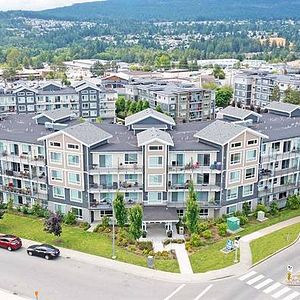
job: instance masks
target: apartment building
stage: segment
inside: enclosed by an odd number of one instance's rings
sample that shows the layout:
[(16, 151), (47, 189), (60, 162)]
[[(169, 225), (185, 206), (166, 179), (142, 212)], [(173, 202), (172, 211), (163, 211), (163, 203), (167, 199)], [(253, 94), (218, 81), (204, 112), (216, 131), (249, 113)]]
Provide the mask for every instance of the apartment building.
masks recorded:
[(280, 95), (279, 99), (274, 100), (277, 101), (283, 102), (285, 96), (285, 92), (289, 87), (296, 90), (300, 91), (300, 77), (293, 75), (278, 75), (262, 73), (248, 73), (237, 75), (234, 79), (234, 100), (240, 103), (244, 106), (248, 106), (253, 105), (263, 107), (267, 105), (275, 99), (272, 99), (272, 93), (275, 86), (279, 87)]
[(26, 85), (20, 85), (15, 88), (5, 89), (0, 90), (0, 112), (11, 113), (30, 113), (48, 111), (64, 108), (68, 108), (76, 113), (81, 117), (94, 121), (99, 117), (102, 119), (115, 119), (115, 102), (118, 96), (116, 91), (104, 88), (85, 81), (78, 83), (72, 87), (61, 86), (61, 85), (55, 82), (49, 81), (49, 82), (38, 84), (34, 87)]
[(90, 222), (100, 220), (103, 215), (112, 215), (112, 201), (118, 191), (124, 195), (127, 207), (139, 202), (143, 206), (144, 214), (143, 227), (152, 222), (163, 222), (170, 228), (183, 214), (185, 209), (189, 183), (193, 182), (201, 210), (201, 217), (212, 218), (242, 210), (243, 203), (248, 203), (253, 211), (258, 203), (270, 204), (274, 200), (282, 207), (290, 194), (299, 192), (300, 154), (300, 106), (276, 102), (268, 106), (268, 112), (260, 115), (252, 111), (233, 107), (222, 110), (217, 119), (202, 122), (176, 123), (171, 117), (148, 108), (125, 119), (125, 125), (85, 122), (81, 122), (65, 110), (60, 110), (38, 114), (10, 115), (0, 122), (1, 176), (1, 200), (6, 202), (12, 194), (15, 205), (31, 204), (41, 198), (34, 196), (38, 186), (46, 194), (43, 204), (53, 211), (60, 211), (64, 213), (71, 210), (79, 219)]
[(127, 99), (138, 101), (137, 100), (149, 101), (150, 108), (154, 109), (158, 106), (166, 113), (172, 117), (178, 122), (183, 122), (210, 120), (214, 119), (215, 113), (215, 95), (214, 91), (205, 89), (195, 88), (192, 84), (174, 83), (168, 83), (164, 81), (154, 81), (150, 79), (142, 81), (131, 83), (125, 87), (125, 92)]

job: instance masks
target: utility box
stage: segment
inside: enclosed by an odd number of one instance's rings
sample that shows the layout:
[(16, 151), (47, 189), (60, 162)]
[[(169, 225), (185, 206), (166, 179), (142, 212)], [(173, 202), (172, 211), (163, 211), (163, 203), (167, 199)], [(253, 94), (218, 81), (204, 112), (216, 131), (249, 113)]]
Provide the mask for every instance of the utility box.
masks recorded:
[(152, 256), (148, 256), (147, 259), (147, 267), (153, 269), (154, 269), (154, 257)]
[(179, 233), (180, 235), (184, 235), (184, 228), (185, 227), (181, 226), (179, 228)]
[(227, 227), (230, 232), (235, 232), (240, 230), (240, 219), (236, 217), (229, 217), (231, 218), (227, 218)]

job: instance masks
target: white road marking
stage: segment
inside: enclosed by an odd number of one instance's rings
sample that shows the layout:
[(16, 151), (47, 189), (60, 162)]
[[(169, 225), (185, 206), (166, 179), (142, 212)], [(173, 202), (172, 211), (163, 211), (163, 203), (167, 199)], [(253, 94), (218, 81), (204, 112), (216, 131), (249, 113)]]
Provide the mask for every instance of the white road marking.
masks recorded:
[(289, 287), (285, 287), (279, 291), (271, 296), (276, 299), (277, 299), (281, 296), (291, 290), (290, 289)]
[(265, 275), (259, 275), (257, 276), (252, 279), (251, 279), (248, 281), (247, 282), (248, 285), (251, 285), (260, 280), (265, 277), (263, 276)]
[(279, 287), (282, 286), (280, 283), (277, 282), (275, 283), (269, 287), (264, 290), (263, 292), (267, 294), (271, 293), (273, 291)]
[(283, 300), (292, 300), (298, 296), (299, 294), (300, 296), (300, 293), (295, 291), (296, 292), (294, 292), (291, 294), (282, 299)]
[(254, 288), (258, 289), (262, 289), (260, 288), (264, 287), (270, 283), (274, 281), (271, 279), (267, 279), (257, 285), (255, 286), (254, 287)]
[(203, 290), (194, 300), (198, 300), (204, 295), (211, 289), (213, 285), (212, 284), (210, 285)]
[(254, 271), (252, 271), (248, 273), (240, 277), (239, 276), (239, 280), (243, 281), (244, 280), (256, 274), (258, 272)]
[(184, 287), (185, 287), (185, 284), (183, 284), (181, 285), (168, 296), (165, 298), (163, 299), (165, 300), (169, 300), (170, 299)]

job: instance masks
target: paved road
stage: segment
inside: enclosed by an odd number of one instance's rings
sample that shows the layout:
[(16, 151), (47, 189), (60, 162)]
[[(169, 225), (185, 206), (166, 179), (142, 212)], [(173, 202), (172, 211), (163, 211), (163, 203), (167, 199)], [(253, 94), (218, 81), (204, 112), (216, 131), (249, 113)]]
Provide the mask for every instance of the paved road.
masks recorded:
[(300, 242), (292, 247), (254, 268), (244, 275), (206, 283), (190, 284), (160, 281), (136, 276), (98, 267), (91, 264), (78, 262), (72, 259), (62, 258), (52, 261), (47, 261), (40, 258), (27, 256), (25, 249), (15, 252), (10, 252), (0, 249), (0, 289), (8, 290), (31, 298), (35, 289), (40, 291), (40, 300), (80, 300), (84, 299), (127, 300), (149, 300), (243, 300), (247, 299), (264, 300), (272, 299), (285, 300), (300, 300), (300, 287), (288, 287), (283, 283), (286, 272), (286, 267), (289, 263), (294, 266), (295, 271), (300, 271)]

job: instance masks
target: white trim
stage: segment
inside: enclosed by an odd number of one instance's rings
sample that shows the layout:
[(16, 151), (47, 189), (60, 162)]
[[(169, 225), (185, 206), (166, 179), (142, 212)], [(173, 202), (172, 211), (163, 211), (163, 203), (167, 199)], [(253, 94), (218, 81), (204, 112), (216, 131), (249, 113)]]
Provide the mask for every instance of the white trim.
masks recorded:
[[(148, 158), (147, 164), (149, 169), (162, 169), (164, 165), (164, 159), (163, 155), (149, 155)], [(161, 157), (162, 164), (157, 166), (151, 166), (150, 163), (150, 158), (159, 158)]]
[(174, 146), (173, 140), (172, 143), (166, 141), (160, 138), (156, 137), (154, 138), (150, 140), (146, 141), (143, 143), (138, 144), (138, 146), (143, 146), (149, 144), (153, 142), (158, 141), (166, 145), (173, 146)]
[[(159, 187), (163, 187), (164, 184), (163, 179), (163, 174), (148, 174), (148, 187), (152, 187), (154, 188)], [(161, 180), (162, 179), (160, 184), (158, 185), (151, 185), (150, 182), (150, 176), (161, 176)]]

